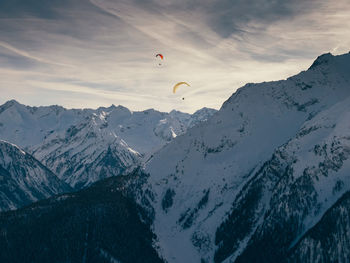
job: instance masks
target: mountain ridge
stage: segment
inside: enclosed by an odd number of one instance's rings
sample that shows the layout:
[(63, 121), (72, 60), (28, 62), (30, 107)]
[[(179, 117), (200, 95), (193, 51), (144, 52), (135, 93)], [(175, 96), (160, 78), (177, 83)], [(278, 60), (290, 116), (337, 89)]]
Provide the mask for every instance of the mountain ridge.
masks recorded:
[[(62, 179), (75, 188), (82, 188), (100, 179), (119, 174), (125, 170), (139, 165), (143, 159), (147, 158), (178, 135), (183, 134), (189, 128), (211, 116), (216, 110), (206, 108), (198, 111), (193, 115), (176, 111), (169, 113), (160, 112), (153, 109), (133, 112), (122, 106), (100, 107), (96, 109), (66, 109), (58, 105), (36, 107), (24, 106), (13, 99), (0, 106), (0, 138), (20, 146), (32, 154)], [(116, 166), (104, 170), (102, 160), (112, 157)]]

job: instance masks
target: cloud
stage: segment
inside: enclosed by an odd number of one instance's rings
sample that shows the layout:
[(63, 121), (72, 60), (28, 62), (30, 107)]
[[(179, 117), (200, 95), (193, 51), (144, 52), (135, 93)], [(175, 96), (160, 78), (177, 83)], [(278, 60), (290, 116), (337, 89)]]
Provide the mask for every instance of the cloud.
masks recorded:
[(215, 31), (219, 33), (223, 37), (228, 37), (238, 32), (238, 34), (247, 32), (246, 26), (252, 24), (259, 27), (257, 27), (259, 31), (264, 31), (269, 24), (290, 19), (301, 14), (308, 12), (317, 5), (320, 6), (320, 1), (309, 1), (299, 0), (295, 1), (273, 0), (234, 0), (236, 1), (227, 0), (211, 1), (208, 10), (214, 10), (209, 17), (209, 23)]
[(4, 48), (16, 54), (16, 55), (24, 57), (26, 59), (34, 60), (36, 62), (52, 65), (67, 67), (67, 66), (69, 67), (70, 65), (58, 63), (54, 61), (49, 61), (39, 57), (34, 56), (25, 51), (18, 49), (6, 43), (2, 42), (0, 42), (0, 47)]
[[(338, 53), (348, 52), (350, 44), (350, 3), (346, 0), (333, 1), (327, 0), (318, 1), (246, 0), (177, 0), (51, 0), (5, 0), (0, 2), (0, 82), (1, 102), (9, 98), (14, 98), (29, 104), (61, 104), (68, 107), (92, 107), (100, 105), (121, 104), (132, 109), (154, 108), (165, 111), (176, 109), (192, 112), (204, 106), (218, 108), (238, 88), (248, 82), (257, 82), (285, 78), (310, 66), (314, 58), (323, 53), (331, 51)], [(191, 82), (191, 89), (183, 89), (176, 96), (171, 93), (172, 86), (179, 81)], [(155, 55), (158, 51), (165, 55), (163, 66), (159, 67)], [(44, 93), (46, 98), (37, 99)]]

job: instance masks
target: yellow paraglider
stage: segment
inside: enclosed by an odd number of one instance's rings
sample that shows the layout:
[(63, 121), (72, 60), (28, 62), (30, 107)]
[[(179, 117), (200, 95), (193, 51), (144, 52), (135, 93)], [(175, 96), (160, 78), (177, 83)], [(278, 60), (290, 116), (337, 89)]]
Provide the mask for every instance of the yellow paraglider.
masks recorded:
[(186, 82), (180, 82), (176, 84), (173, 88), (173, 92), (175, 95), (177, 88), (178, 90), (178, 87), (182, 85), (186, 85), (190, 87), (190, 85)]

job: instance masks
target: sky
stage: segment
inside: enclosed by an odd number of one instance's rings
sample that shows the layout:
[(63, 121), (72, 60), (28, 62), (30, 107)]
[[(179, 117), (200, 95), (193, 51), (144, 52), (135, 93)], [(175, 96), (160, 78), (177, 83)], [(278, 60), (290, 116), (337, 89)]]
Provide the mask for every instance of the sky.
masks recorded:
[[(175, 109), (191, 113), (203, 107), (219, 108), (237, 89), (247, 83), (284, 79), (307, 69), (318, 56), (324, 53), (340, 54), (350, 52), (350, 0), (342, 0), (180, 0), (0, 0), (0, 104), (13, 98), (24, 104), (37, 106), (57, 104), (69, 108), (95, 108), (112, 104), (125, 106), (132, 110), (142, 110), (152, 108), (163, 111)], [(171, 88), (179, 81), (187, 81), (192, 87), (181, 86), (174, 95)], [(164, 60), (160, 66), (156, 53), (164, 54)]]

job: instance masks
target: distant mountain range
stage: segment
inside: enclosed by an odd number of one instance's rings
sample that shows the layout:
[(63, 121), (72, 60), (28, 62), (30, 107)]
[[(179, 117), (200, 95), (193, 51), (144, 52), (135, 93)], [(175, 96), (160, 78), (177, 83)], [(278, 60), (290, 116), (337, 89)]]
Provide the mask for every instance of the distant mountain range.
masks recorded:
[(203, 108), (192, 115), (176, 111), (168, 113), (159, 112), (152, 109), (140, 112), (133, 112), (122, 106), (113, 106), (106, 108), (102, 107), (95, 110), (89, 109), (80, 110), (76, 109), (69, 110), (59, 106), (37, 107), (29, 107), (12, 100), (0, 106), (0, 139), (13, 143), (30, 153), (56, 174), (61, 179), (74, 188), (80, 188), (85, 187), (98, 180), (122, 173), (129, 168), (140, 165), (144, 159), (150, 156), (177, 136), (182, 134), (198, 123), (206, 120), (217, 111), (213, 109)]
[[(12, 151), (18, 152), (5, 162), (3, 174), (9, 178), (16, 177), (9, 164), (16, 164), (16, 159), (28, 156), (48, 173), (44, 175), (57, 183), (53, 193), (68, 191), (67, 184), (76, 189), (84, 189), (74, 193), (60, 195), (19, 210), (0, 213), (0, 261), (21, 262), (27, 257), (36, 262), (46, 262), (59, 251), (58, 262), (66, 261), (81, 262), (87, 258), (92, 262), (137, 262), (141, 259), (152, 259), (148, 262), (226, 262), (348, 262), (350, 255), (350, 118), (350, 53), (338, 56), (327, 54), (318, 57), (309, 69), (285, 80), (246, 85), (238, 90), (226, 101), (218, 112), (206, 109), (190, 115), (177, 112), (161, 113), (151, 110), (133, 113), (123, 107), (100, 108), (96, 110), (66, 110), (57, 106), (32, 108), (10, 101), (0, 107), (0, 138), (19, 145), (45, 165), (41, 165), (31, 155), (6, 142), (1, 143), (5, 157)], [(7, 209), (17, 206), (6, 201)], [(73, 237), (64, 236), (74, 228)], [(25, 178), (29, 172), (24, 172), (18, 178)], [(112, 177), (93, 184), (91, 183), (106, 177)], [(30, 246), (23, 246), (30, 237)], [(24, 251), (16, 256), (12, 251)], [(45, 229), (34, 228), (43, 224)], [(70, 247), (73, 243), (77, 245), (75, 250)]]

